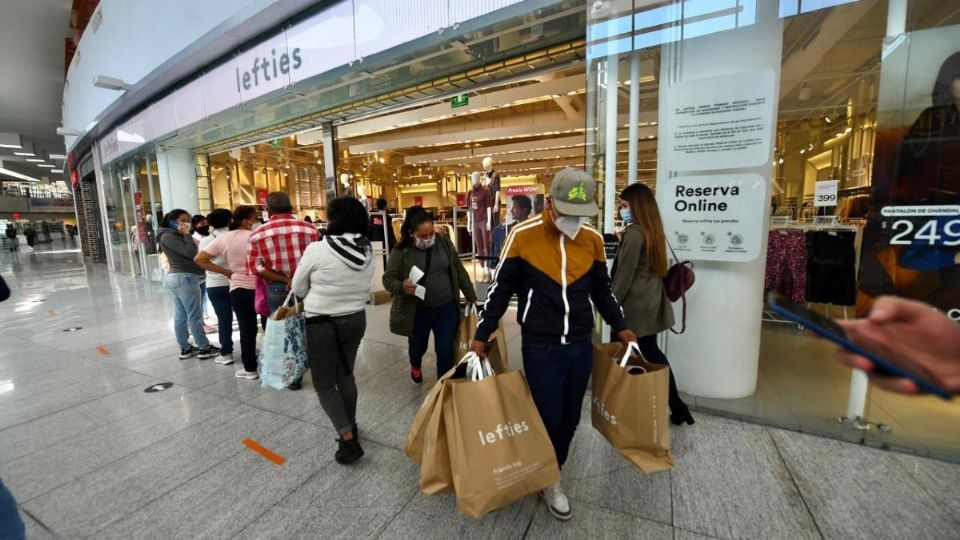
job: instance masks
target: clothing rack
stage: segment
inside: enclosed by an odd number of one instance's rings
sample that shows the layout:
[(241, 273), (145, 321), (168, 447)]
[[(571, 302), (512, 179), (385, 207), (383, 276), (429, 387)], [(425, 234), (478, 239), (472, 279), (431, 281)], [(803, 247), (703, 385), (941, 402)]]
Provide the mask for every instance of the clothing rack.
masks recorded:
[[(770, 218), (770, 230), (788, 234), (788, 231), (800, 231), (804, 233), (812, 231), (844, 231), (854, 233), (855, 272), (859, 273), (859, 264), (862, 241), (863, 226), (859, 223), (840, 223), (836, 215), (814, 216), (810, 222), (804, 222), (794, 221), (784, 216), (774, 216)], [(781, 318), (764, 306), (761, 321), (773, 323), (795, 325), (802, 331), (802, 326)], [(830, 317), (830, 303), (812, 302), (806, 302), (808, 309), (815, 303), (823, 304), (824, 316)], [(844, 320), (849, 318), (848, 305), (842, 305)], [(854, 280), (858, 278), (857, 273)]]

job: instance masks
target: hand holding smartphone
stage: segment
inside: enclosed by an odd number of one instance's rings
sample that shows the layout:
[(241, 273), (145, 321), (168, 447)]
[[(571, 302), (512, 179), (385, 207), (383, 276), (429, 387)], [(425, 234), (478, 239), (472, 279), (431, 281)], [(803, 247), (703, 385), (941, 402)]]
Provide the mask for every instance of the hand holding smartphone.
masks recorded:
[[(846, 364), (869, 370), (882, 387), (905, 393), (927, 392), (945, 399), (960, 391), (960, 345), (960, 327), (932, 308), (918, 303), (894, 298), (878, 299), (870, 319), (845, 322), (850, 332), (836, 322), (810, 310), (777, 293), (769, 293), (767, 301), (768, 307), (776, 313), (837, 344), (850, 353), (842, 355)], [(883, 315), (885, 309), (898, 309), (901, 316), (891, 318)]]

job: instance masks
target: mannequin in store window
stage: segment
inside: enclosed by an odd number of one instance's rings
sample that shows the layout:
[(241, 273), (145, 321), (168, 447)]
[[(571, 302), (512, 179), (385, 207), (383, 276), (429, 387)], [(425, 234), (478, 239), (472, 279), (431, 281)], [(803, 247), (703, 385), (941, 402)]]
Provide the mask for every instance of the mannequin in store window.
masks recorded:
[(370, 201), (366, 193), (364, 186), (358, 183), (357, 188), (357, 194), (356, 196), (363, 205), (365, 209), (369, 214), (371, 206)]
[[(501, 221), (500, 206), (506, 202), (501, 199), (501, 184), (500, 175), (493, 169), (494, 161), (492, 157), (488, 156), (482, 160), (482, 167), (484, 171), (484, 182), (491, 192), (492, 198), (491, 231), (491, 240), (490, 253), (495, 256), (499, 254), (506, 236), (506, 231)], [(495, 268), (496, 261), (490, 260), (487, 265), (490, 269)]]
[(493, 196), (490, 189), (484, 185), (485, 176), (478, 172), (474, 172), (471, 176), (473, 187), (468, 196), (469, 205), (468, 220), (468, 229), (473, 236), (473, 240), (476, 256), (481, 258), (482, 275), (477, 277), (483, 281), (487, 281), (490, 277), (490, 273), (487, 267), (490, 262), (485, 258), (491, 255), (491, 230), (493, 207)]
[(349, 197), (350, 198), (355, 198), (354, 190), (351, 186), (350, 181), (350, 176), (346, 173), (342, 173), (340, 176), (340, 180), (342, 187), (342, 189), (340, 197), (343, 198)]

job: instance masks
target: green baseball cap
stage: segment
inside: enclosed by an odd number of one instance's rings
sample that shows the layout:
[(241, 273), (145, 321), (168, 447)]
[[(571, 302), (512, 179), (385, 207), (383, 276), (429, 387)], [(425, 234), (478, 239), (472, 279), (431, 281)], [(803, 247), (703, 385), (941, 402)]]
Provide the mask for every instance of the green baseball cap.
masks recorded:
[(583, 170), (572, 168), (565, 168), (557, 173), (554, 177), (550, 192), (552, 203), (560, 214), (579, 217), (595, 217), (600, 211), (595, 199), (596, 185), (595, 180)]

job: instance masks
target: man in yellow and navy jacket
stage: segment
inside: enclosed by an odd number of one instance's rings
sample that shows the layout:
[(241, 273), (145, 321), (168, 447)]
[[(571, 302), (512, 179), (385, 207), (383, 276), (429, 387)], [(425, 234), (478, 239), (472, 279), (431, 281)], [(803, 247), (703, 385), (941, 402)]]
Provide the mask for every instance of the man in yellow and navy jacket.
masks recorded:
[[(519, 296), (518, 321), (521, 325), (523, 364), (532, 395), (552, 441), (561, 468), (567, 458), (569, 447), (580, 418), (582, 402), (592, 370), (592, 335), (595, 307), (624, 343), (636, 342), (636, 335), (628, 328), (622, 311), (611, 291), (611, 280), (606, 266), (603, 236), (586, 221), (599, 213), (595, 198), (596, 182), (583, 171), (567, 167), (554, 177), (547, 208), (541, 215), (516, 226), (507, 238), (485, 306), (481, 314), (472, 349), (482, 355), (490, 336), (495, 332), (513, 294)], [(541, 494), (553, 515), (562, 521), (571, 518), (570, 506), (558, 483)]]

